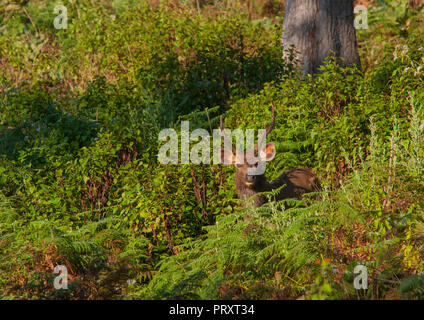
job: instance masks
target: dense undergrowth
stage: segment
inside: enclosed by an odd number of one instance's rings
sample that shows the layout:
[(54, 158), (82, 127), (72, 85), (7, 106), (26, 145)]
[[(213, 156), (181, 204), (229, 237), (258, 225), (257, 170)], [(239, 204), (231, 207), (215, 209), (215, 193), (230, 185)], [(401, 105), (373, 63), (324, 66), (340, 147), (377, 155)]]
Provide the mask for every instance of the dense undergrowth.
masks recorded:
[[(4, 299), (164, 299), (176, 298), (225, 299), (368, 299), (423, 298), (424, 180), (424, 71), (423, 12), (408, 10), (405, 1), (374, 2), (369, 5), (369, 29), (358, 31), (362, 70), (342, 69), (331, 58), (315, 78), (302, 79), (281, 58), (283, 50), (280, 45), (282, 14), (278, 1), (256, 1), (254, 9), (241, 2), (210, 1), (197, 8), (183, 1), (100, 1), (93, 7), (89, 1), (63, 1), (68, 10), (68, 30), (56, 30), (53, 26), (54, 6), (45, 2), (0, 2), (0, 296)], [(217, 129), (219, 114), (223, 114), (228, 128), (261, 128), (270, 115), (272, 104), (277, 110), (276, 125), (268, 140), (276, 142), (277, 156), (267, 167), (267, 176), (271, 178), (292, 167), (311, 166), (317, 171), (325, 190), (315, 197), (271, 203), (259, 209), (242, 209), (234, 198), (232, 168), (215, 165), (160, 165), (157, 160), (159, 130), (169, 127), (179, 129), (181, 120), (190, 120), (190, 128)], [(369, 268), (369, 290), (353, 289), (353, 268), (360, 263)], [(69, 289), (54, 290), (54, 269), (58, 265), (66, 265), (69, 273)]]

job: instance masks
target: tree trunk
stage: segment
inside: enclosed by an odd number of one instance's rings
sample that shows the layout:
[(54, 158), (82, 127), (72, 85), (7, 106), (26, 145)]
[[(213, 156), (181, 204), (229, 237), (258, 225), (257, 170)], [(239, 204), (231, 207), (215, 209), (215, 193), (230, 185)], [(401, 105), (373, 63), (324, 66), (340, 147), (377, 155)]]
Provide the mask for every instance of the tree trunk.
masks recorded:
[(284, 49), (288, 49), (293, 45), (297, 52), (296, 57), (299, 61), (299, 65), (304, 75), (317, 73), (318, 67), (323, 64), (323, 60), (327, 57), (333, 55), (342, 59), (339, 63), (343, 66), (347, 66), (355, 64), (360, 68), (360, 61), (357, 49), (356, 36), (354, 24), (353, 0), (286, 0), (282, 42)]
[(424, 0), (409, 0), (409, 8), (414, 9), (420, 6), (424, 5)]

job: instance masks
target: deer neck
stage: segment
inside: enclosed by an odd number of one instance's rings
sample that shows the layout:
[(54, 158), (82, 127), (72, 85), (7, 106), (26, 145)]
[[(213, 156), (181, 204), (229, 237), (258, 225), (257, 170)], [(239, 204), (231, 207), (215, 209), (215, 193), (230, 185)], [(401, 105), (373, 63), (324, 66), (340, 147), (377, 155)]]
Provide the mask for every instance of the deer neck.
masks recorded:
[(249, 202), (245, 202), (245, 206), (250, 206), (250, 202), (251, 200), (254, 207), (259, 207), (267, 202), (267, 198), (263, 195), (255, 195), (258, 193), (272, 190), (270, 183), (264, 178), (258, 181), (254, 187), (255, 188), (251, 188), (246, 185), (243, 179), (237, 179), (237, 176), (235, 182), (236, 193), (238, 198), (244, 200), (249, 199)]

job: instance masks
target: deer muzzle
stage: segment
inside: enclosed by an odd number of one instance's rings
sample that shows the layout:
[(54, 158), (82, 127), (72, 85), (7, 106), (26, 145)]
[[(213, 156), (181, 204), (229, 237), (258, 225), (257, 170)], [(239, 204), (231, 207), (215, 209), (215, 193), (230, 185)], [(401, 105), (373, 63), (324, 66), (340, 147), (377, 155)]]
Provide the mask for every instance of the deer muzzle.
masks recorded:
[(250, 186), (254, 184), (256, 180), (256, 175), (252, 175), (246, 174), (245, 181), (246, 185)]

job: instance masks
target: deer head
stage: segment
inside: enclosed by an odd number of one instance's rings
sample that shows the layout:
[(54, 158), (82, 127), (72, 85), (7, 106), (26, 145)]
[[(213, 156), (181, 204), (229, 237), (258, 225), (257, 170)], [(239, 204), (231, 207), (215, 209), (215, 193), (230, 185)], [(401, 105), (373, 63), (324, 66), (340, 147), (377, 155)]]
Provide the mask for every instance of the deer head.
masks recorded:
[(266, 162), (272, 160), (275, 156), (276, 152), (274, 143), (270, 142), (263, 145), (266, 139), (266, 137), (273, 129), (275, 121), (275, 109), (273, 106), (271, 122), (267, 127), (265, 124), (265, 131), (259, 139), (253, 150), (249, 149), (242, 152), (238, 152), (237, 148), (232, 145), (231, 141), (226, 135), (224, 130), (222, 116), (220, 118), (220, 130), (224, 140), (225, 148), (221, 153), (224, 164), (236, 166), (235, 180), (237, 195), (242, 198), (247, 198), (258, 192), (267, 191), (267, 182), (264, 173), (264, 168), (261, 168)]

